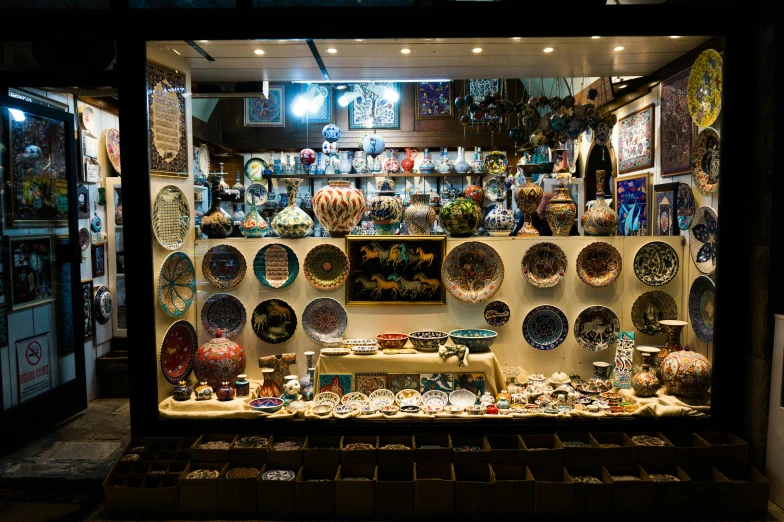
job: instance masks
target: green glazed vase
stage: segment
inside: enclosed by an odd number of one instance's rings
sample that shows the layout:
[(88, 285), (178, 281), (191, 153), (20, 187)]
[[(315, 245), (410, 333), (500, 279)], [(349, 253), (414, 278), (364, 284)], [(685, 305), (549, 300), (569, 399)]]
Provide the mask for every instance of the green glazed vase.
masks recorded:
[(464, 197), (460, 197), (445, 203), (440, 212), (440, 222), (442, 227), (447, 234), (452, 237), (469, 237), (476, 233), (482, 221), (483, 216), (481, 209), (474, 200)]
[(283, 238), (301, 238), (306, 236), (312, 231), (314, 224), (310, 216), (297, 206), (296, 199), (298, 188), (302, 180), (298, 178), (283, 178), (282, 180), (285, 184), (288, 196), (288, 206), (277, 214), (273, 219), (271, 223), (273, 230)]

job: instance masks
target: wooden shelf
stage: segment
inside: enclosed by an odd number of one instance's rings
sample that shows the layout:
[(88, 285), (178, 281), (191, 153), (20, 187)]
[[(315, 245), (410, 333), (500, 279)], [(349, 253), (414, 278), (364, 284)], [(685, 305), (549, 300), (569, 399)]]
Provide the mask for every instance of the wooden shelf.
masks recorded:
[(444, 174), (399, 173), (378, 173), (376, 174), (346, 174), (324, 175), (288, 175), (284, 174), (278, 175), (263, 175), (263, 179), (267, 180), (274, 179), (292, 178), (303, 179), (339, 179), (343, 178), (350, 179), (379, 177), (402, 178), (420, 177), (431, 178), (443, 178), (452, 177), (473, 176), (484, 177), (485, 174), (458, 173)]

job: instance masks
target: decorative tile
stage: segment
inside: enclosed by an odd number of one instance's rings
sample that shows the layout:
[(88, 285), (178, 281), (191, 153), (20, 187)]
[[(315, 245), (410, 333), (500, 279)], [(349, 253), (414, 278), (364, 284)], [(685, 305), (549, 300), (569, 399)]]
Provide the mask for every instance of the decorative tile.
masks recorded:
[(454, 390), (453, 374), (449, 373), (439, 373), (437, 374), (420, 374), (419, 378), (420, 388), (422, 392), (434, 390), (449, 392)]
[(454, 379), (453, 384), (455, 390), (460, 389), (465, 389), (470, 391), (480, 397), (485, 391), (485, 373), (457, 373), (453, 375)]
[(419, 382), (420, 374), (389, 374), (389, 389), (395, 394), (404, 389), (411, 389), (419, 391)]
[(336, 394), (341, 397), (345, 394), (350, 393), (352, 389), (352, 382), (353, 378), (352, 374), (319, 374), (318, 391), (319, 393), (328, 391)]
[(369, 395), (374, 391), (386, 388), (388, 381), (388, 374), (384, 373), (356, 373), (354, 379), (354, 391), (360, 392)]

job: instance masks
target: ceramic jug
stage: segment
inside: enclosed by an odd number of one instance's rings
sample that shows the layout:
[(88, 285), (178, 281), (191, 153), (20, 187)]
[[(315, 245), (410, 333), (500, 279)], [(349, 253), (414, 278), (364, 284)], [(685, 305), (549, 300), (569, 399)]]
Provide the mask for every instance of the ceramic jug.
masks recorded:
[(401, 165), (405, 173), (410, 173), (414, 167), (415, 159), (417, 155), (417, 149), (406, 148), (406, 158), (402, 160)]
[(581, 219), (581, 223), (586, 235), (591, 236), (606, 236), (615, 235), (618, 223), (618, 217), (616, 211), (611, 208), (606, 202), (604, 195), (604, 190), (605, 170), (596, 170), (597, 182), (596, 199), (594, 205), (585, 213)]
[(348, 151), (340, 151), (340, 155), (339, 172), (341, 174), (350, 174), (352, 167), (351, 160), (350, 162)]

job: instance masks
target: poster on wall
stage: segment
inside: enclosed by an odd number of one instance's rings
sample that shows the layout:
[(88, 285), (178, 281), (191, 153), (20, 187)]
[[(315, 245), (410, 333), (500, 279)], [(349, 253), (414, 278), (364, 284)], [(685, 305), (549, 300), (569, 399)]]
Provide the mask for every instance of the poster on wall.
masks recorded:
[(185, 75), (175, 70), (153, 62), (147, 62), (147, 73), (149, 124), (149, 145), (150, 171), (152, 175), (188, 176), (187, 157), (187, 135), (185, 101)]
[(618, 218), (618, 236), (643, 236), (648, 235), (649, 221), (649, 206), (648, 197), (650, 172), (637, 175), (626, 176), (615, 179), (614, 206), (617, 210)]
[(691, 70), (690, 68), (661, 83), (661, 176), (665, 177), (691, 173), (691, 168), (693, 132), (694, 124), (688, 108), (688, 81)]
[(19, 403), (22, 403), (46, 392), (51, 389), (51, 379), (49, 345), (49, 332), (15, 342), (19, 384), (18, 389)]
[(51, 235), (34, 236), (9, 237), (7, 241), (8, 261), (10, 269), (10, 292), (12, 311), (48, 303), (55, 300), (53, 266), (53, 241)]
[(244, 126), (249, 127), (285, 127), (285, 100), (284, 87), (280, 85), (269, 86), (267, 100), (258, 97), (244, 98)]
[(654, 163), (654, 129), (655, 107), (653, 103), (643, 108), (630, 114), (618, 122), (619, 128), (619, 149), (618, 166), (620, 174), (653, 167)]

